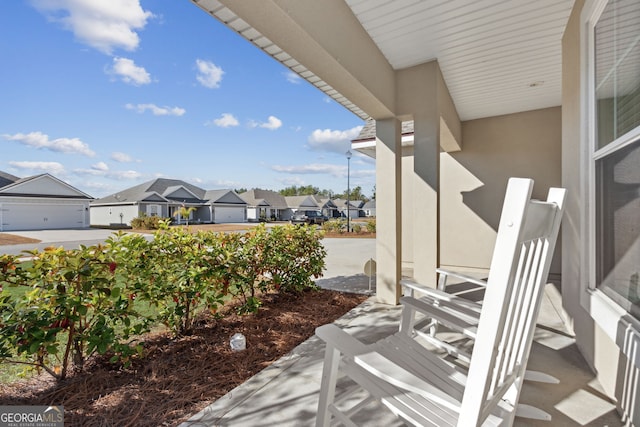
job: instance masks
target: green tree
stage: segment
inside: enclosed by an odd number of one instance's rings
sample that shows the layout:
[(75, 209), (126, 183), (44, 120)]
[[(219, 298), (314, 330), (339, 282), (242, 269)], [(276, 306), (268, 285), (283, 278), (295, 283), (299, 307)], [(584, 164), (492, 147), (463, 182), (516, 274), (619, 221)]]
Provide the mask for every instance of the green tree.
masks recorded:
[(186, 221), (186, 224), (188, 227), (189, 223), (189, 215), (197, 209), (194, 207), (187, 207), (183, 205), (174, 213), (174, 216), (179, 219), (178, 220), (183, 217)]
[(347, 195), (349, 195), (349, 200), (353, 201), (354, 200), (361, 200), (365, 202), (369, 200), (362, 192), (362, 188), (360, 186), (356, 186), (355, 188), (350, 189), (350, 192), (346, 191), (346, 189), (344, 193), (334, 195), (334, 198), (338, 198), (347, 199)]
[(279, 191), (280, 194), (284, 196), (314, 195), (318, 195), (328, 197), (331, 191), (324, 189), (322, 190), (317, 187), (310, 185), (298, 187), (294, 185), (293, 186), (287, 187)]

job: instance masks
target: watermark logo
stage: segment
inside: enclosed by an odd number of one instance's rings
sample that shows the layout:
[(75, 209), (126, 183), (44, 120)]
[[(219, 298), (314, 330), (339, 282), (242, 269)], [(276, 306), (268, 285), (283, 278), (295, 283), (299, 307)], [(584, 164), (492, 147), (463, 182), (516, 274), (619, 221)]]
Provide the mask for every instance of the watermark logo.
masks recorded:
[(63, 406), (0, 406), (0, 427), (64, 427), (64, 413)]

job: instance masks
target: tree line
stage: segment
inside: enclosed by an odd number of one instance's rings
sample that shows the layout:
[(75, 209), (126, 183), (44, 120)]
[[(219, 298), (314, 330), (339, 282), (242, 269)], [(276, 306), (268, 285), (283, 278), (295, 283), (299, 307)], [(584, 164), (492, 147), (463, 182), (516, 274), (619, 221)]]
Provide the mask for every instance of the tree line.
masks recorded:
[[(301, 186), (292, 185), (278, 191), (278, 193), (284, 196), (318, 195), (322, 197), (337, 199), (347, 199), (348, 194), (350, 200), (361, 200), (365, 202), (375, 198), (376, 191), (374, 185), (373, 192), (373, 197), (367, 197), (362, 191), (361, 185), (353, 188), (348, 192), (347, 190), (341, 193), (335, 193), (330, 190), (319, 188), (311, 185)], [(241, 188), (234, 190), (239, 194), (248, 191), (246, 188)]]

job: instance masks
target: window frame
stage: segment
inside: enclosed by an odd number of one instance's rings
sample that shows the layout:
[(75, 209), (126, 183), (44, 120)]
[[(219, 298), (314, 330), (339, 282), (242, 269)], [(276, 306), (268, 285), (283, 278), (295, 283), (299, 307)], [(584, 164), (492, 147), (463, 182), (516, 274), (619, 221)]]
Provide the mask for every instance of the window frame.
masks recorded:
[(596, 246), (597, 242), (596, 233), (597, 228), (596, 195), (597, 186), (596, 175), (596, 162), (617, 151), (633, 143), (640, 138), (640, 125), (601, 148), (597, 144), (597, 115), (595, 85), (595, 28), (605, 8), (611, 0), (587, 0), (582, 11), (580, 22), (581, 82), (581, 118), (581, 188), (582, 200), (586, 201), (581, 218), (581, 233), (583, 237), (580, 258), (582, 284), (581, 301), (582, 306), (606, 334), (616, 342), (620, 321), (633, 324), (636, 330), (640, 330), (640, 320), (634, 318), (620, 305), (598, 288), (596, 271), (597, 261)]

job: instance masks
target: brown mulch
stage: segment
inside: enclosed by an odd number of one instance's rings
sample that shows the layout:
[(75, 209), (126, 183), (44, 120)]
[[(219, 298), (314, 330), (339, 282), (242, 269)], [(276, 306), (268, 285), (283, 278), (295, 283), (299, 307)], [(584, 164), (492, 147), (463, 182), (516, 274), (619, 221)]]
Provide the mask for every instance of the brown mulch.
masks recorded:
[(32, 243), (38, 243), (41, 241), (39, 240), (12, 234), (4, 233), (0, 233), (0, 245), (12, 245)]
[[(64, 405), (66, 426), (176, 426), (277, 360), (313, 334), (316, 327), (333, 321), (364, 301), (366, 296), (326, 290), (304, 292), (300, 295), (270, 294), (263, 298), (263, 305), (258, 313), (244, 316), (231, 314), (221, 319), (203, 318), (192, 335), (173, 339), (168, 334), (158, 334), (146, 340), (144, 358), (136, 360), (130, 368), (119, 370), (95, 359), (89, 368), (58, 384), (43, 376), (10, 385), (4, 385), (0, 391), (0, 405)], [(229, 347), (229, 338), (236, 332), (242, 332), (247, 338), (247, 350), (233, 353)]]

